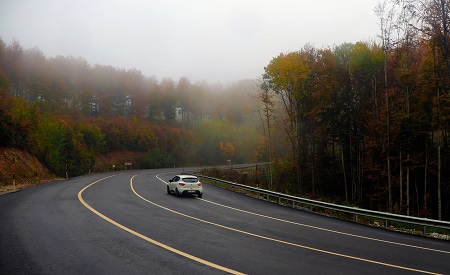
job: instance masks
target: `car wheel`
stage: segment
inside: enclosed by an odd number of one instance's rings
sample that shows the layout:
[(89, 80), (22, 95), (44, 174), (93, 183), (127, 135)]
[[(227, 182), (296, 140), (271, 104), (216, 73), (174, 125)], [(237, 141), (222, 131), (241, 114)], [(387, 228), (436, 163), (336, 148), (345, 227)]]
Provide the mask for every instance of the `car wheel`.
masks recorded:
[(175, 192), (176, 197), (179, 197), (180, 195), (180, 194), (177, 188), (176, 187)]
[(202, 198), (202, 194), (198, 194), (198, 198)]
[(169, 186), (167, 186), (167, 194), (171, 194), (171, 192)]

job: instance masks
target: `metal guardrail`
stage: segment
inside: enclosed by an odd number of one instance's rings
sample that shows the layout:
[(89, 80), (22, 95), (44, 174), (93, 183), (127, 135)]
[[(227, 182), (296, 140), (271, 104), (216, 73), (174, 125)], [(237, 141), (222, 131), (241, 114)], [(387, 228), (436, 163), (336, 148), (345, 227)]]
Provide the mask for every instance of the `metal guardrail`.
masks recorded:
[(440, 228), (450, 230), (450, 222), (431, 219), (421, 218), (376, 211), (340, 205), (297, 197), (281, 193), (244, 185), (211, 177), (201, 175), (201, 174), (185, 172), (187, 174), (191, 174), (201, 178), (209, 180), (216, 184), (217, 182), (231, 186), (242, 190), (246, 190), (257, 193), (258, 197), (262, 194), (266, 197), (266, 200), (277, 198), (280, 205), (282, 204), (282, 200), (287, 202), (291, 202), (294, 207), (296, 202), (309, 206), (312, 212), (312, 207), (319, 207), (324, 209), (328, 209), (332, 211), (336, 211), (353, 214), (355, 217), (355, 222), (357, 222), (360, 216), (376, 218), (379, 219), (384, 220), (386, 230), (388, 227), (389, 221), (393, 221), (422, 226), (423, 228), (423, 235), (426, 236), (427, 231), (427, 227)]

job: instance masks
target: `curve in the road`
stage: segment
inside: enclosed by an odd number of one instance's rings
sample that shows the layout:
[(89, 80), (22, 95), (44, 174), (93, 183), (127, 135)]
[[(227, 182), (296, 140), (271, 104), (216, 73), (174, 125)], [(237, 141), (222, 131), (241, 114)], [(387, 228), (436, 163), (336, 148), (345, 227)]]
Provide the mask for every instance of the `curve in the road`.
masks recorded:
[[(227, 268), (205, 260), (194, 256), (174, 248), (157, 241), (135, 231), (115, 221), (101, 213), (92, 207), (83, 199), (82, 195), (84, 191), (93, 185), (108, 178), (116, 176), (112, 175), (107, 177), (100, 179), (88, 185), (78, 192), (78, 197), (79, 201), (88, 209), (103, 219), (125, 231), (130, 233), (144, 240), (167, 250), (182, 256), (198, 262), (211, 267), (233, 274), (243, 274), (243, 273)], [(130, 181), (132, 187), (132, 182), (133, 178), (138, 175), (134, 175)], [(138, 195), (133, 188), (133, 192)]]
[[(364, 262), (396, 268), (420, 273), (429, 274), (440, 274), (438, 273), (428, 271), (415, 269), (387, 263), (372, 260), (353, 256), (334, 252), (316, 248), (293, 243), (268, 237), (237, 229), (222, 225), (212, 222), (197, 218), (174, 210), (160, 205), (145, 198), (136, 192), (133, 186), (133, 177), (130, 181), (130, 186), (132, 190), (138, 197), (147, 202), (151, 204), (176, 214), (205, 223), (236, 232), (263, 239), (296, 247), (336, 256), (355, 260)], [(157, 175), (156, 177), (161, 181), (167, 183)], [(244, 212), (251, 213), (251, 212), (244, 211)], [(445, 252), (444, 250), (439, 252)], [(334, 231), (335, 233), (339, 231)]]

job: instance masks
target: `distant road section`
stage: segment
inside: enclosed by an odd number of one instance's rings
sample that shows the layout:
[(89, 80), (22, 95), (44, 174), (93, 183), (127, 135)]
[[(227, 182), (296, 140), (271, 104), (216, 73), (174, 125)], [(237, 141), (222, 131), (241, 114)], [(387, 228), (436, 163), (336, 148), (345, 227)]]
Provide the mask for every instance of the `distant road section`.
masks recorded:
[(97, 174), (32, 187), (0, 196), (0, 274), (239, 274), (434, 274), (450, 274), (450, 242), (403, 234), (365, 226), (284, 207), (204, 184), (204, 196), (200, 200), (196, 196), (178, 197), (167, 194), (165, 182), (181, 171), (174, 169)]

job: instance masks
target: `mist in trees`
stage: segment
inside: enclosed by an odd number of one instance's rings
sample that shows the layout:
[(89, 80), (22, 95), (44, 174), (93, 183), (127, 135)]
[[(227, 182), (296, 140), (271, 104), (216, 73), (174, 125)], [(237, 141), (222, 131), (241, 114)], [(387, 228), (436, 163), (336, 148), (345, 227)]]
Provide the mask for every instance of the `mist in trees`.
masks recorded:
[(160, 80), (142, 75), (137, 69), (126, 70), (103, 65), (91, 65), (85, 59), (59, 56), (48, 59), (38, 48), (24, 49), (16, 39), (8, 44), (0, 40), (0, 75), (1, 117), (0, 122), (1, 146), (19, 147), (33, 153), (55, 174), (63, 176), (67, 166), (72, 176), (83, 174), (90, 170), (104, 170), (110, 167), (100, 167), (96, 160), (97, 156), (123, 150), (140, 152), (134, 168), (152, 168), (194, 165), (227, 164), (218, 144), (228, 144), (237, 150), (232, 156), (234, 162), (251, 162), (256, 160), (256, 132), (250, 94), (257, 90), (254, 81), (239, 81), (227, 87), (211, 86), (206, 83), (192, 83), (185, 76), (177, 81), (167, 78)]

